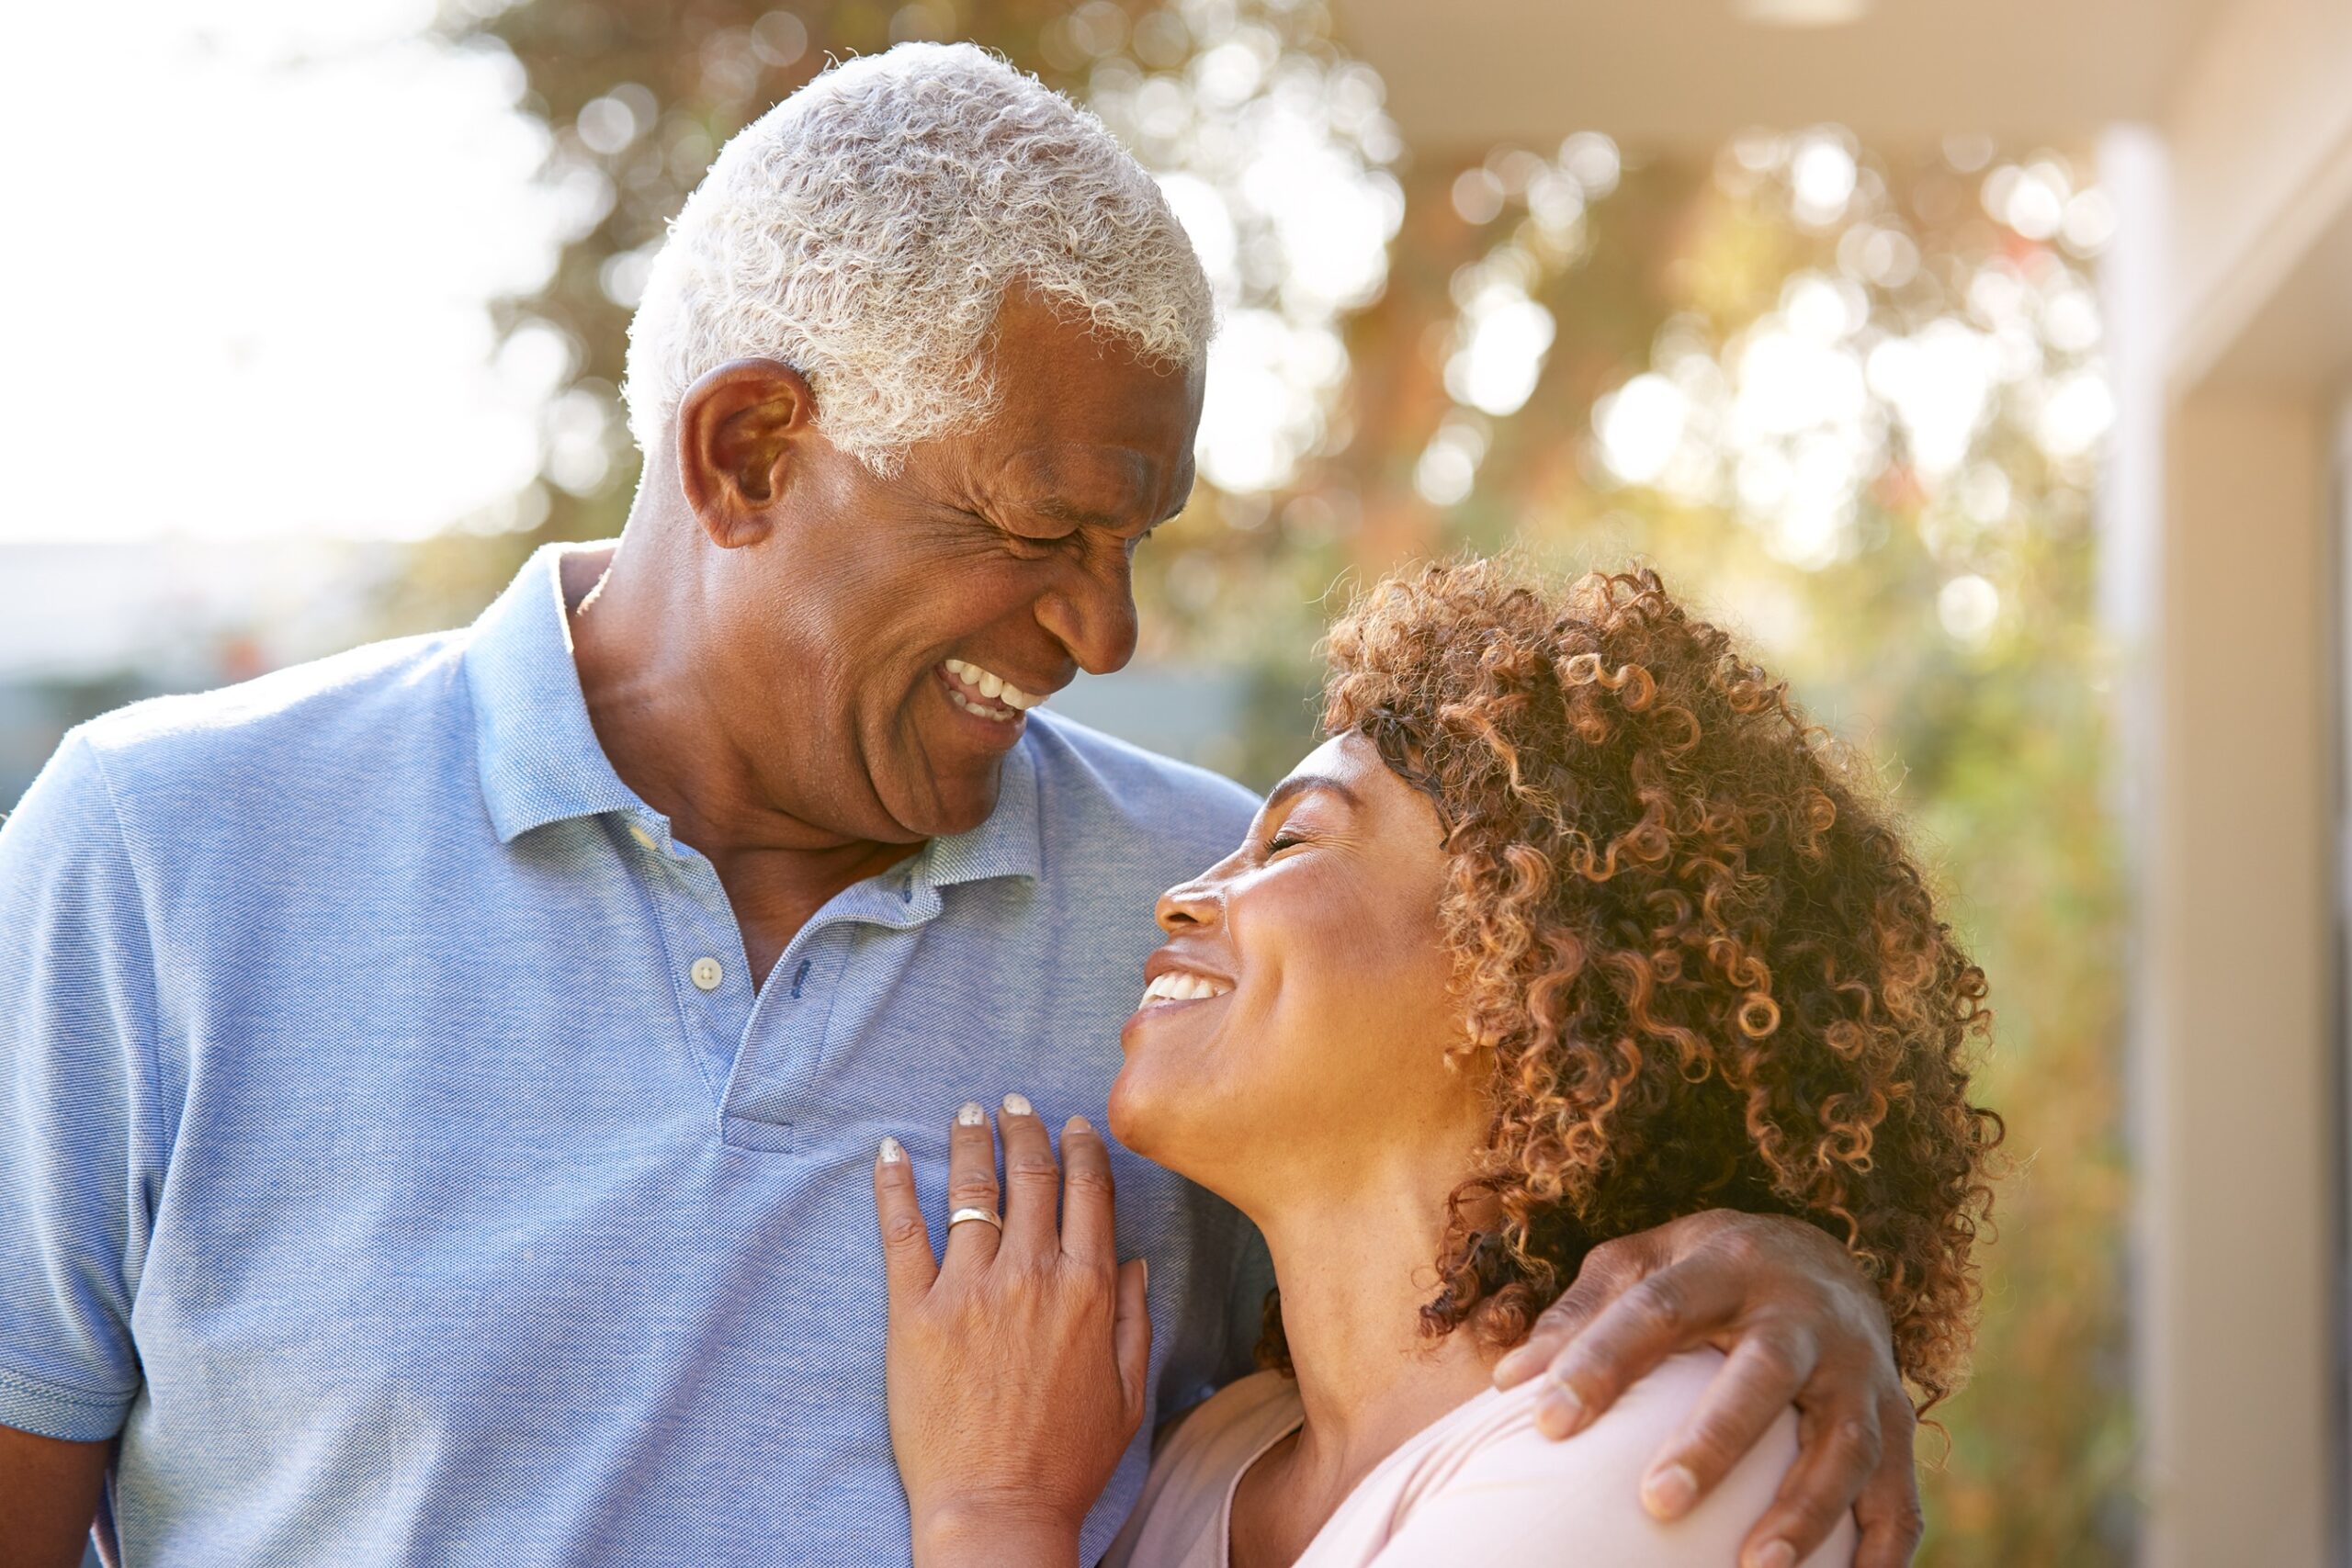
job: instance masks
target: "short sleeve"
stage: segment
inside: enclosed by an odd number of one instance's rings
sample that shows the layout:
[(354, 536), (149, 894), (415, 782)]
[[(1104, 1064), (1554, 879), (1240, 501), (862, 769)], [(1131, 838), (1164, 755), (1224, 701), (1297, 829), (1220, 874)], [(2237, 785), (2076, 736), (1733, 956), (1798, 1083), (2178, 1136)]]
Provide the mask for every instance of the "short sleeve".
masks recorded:
[(94, 1441), (118, 1433), (141, 1381), (130, 1325), (136, 1274), (149, 1237), (154, 1154), (152, 1126), (153, 971), (145, 911), (101, 761), (85, 735), (69, 736), (0, 832), (0, 1098), (8, 1124), (0, 1143), (0, 1423), (49, 1438)]

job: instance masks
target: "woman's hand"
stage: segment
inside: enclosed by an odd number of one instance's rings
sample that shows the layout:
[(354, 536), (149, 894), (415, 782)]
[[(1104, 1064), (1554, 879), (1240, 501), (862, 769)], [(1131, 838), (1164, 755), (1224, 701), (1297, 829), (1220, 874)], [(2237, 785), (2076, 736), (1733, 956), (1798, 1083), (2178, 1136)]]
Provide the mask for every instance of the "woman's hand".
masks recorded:
[[(978, 1219), (950, 1225), (943, 1261), (935, 1261), (910, 1164), (897, 1140), (886, 1138), (873, 1173), (888, 1292), (887, 1380), (889, 1430), (910, 1509), (915, 1559), (921, 1568), (1076, 1564), (1080, 1528), (1142, 1421), (1149, 1344), (1143, 1262), (1116, 1262), (1112, 1172), (1105, 1145), (1083, 1118), (1072, 1117), (1062, 1131), (1063, 1175), (1046, 1130), (1023, 1097), (1007, 1095), (1000, 1117), (1006, 1164), (1001, 1230)], [(984, 1110), (965, 1105), (950, 1132), (949, 1208), (999, 1213), (996, 1148)]]

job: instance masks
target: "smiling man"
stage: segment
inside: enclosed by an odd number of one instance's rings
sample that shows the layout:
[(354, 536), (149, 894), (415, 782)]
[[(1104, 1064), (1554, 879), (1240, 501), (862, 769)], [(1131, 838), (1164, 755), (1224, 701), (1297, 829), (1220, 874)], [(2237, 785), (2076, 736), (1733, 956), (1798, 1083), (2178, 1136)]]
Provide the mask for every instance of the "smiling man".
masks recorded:
[[(0, 836), (0, 1070), (11, 1122), (0, 1146), (0, 1564), (71, 1563), (93, 1518), (110, 1560), (130, 1563), (880, 1563), (908, 1560), (908, 1517), (888, 1447), (867, 1167), (884, 1131), (932, 1125), (923, 1168), (940, 1168), (955, 1106), (1014, 1091), (1100, 1122), (1163, 888), (1224, 855), (1251, 814), (1238, 786), (1048, 717), (1037, 707), (1080, 671), (1116, 671), (1135, 648), (1132, 555), (1186, 500), (1213, 308), (1196, 260), (1152, 182), (1089, 116), (976, 50), (911, 46), (832, 70), (730, 142), (676, 223), (632, 330), (628, 395), (645, 477), (618, 544), (543, 551), (470, 628), (361, 649), (220, 693), (136, 705), (75, 732)], [(1659, 1465), (1652, 1506), (1684, 1507), (1795, 1397), (1814, 1441), (1752, 1547), (1810, 1546), (1860, 1493), (1878, 1562), (1898, 1562), (1913, 1541), (1908, 1418), (1871, 1292), (1820, 1235), (1791, 1223), (1702, 1214), (1603, 1254), (1521, 1361), (1552, 1369), (1559, 1431), (1685, 1339), (1736, 1347), (1713, 1405)], [(1149, 1258), (1155, 1410), (1177, 1412), (1246, 1367), (1266, 1281), (1262, 1246), (1231, 1210), (1171, 1175), (1117, 1153), (1122, 1253)], [(1139, 1440), (1087, 1528), (1089, 1558), (1107, 1544), (1145, 1472)]]

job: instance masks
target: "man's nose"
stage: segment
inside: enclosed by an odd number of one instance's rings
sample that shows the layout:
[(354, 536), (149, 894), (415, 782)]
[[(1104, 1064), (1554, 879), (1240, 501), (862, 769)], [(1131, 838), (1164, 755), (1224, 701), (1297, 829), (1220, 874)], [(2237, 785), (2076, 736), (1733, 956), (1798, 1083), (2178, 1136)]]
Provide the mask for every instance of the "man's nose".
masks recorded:
[(1094, 551), (1083, 565), (1075, 565), (1037, 601), (1035, 614), (1039, 624), (1068, 649), (1073, 660), (1087, 673), (1100, 675), (1117, 671), (1132, 660), (1137, 642), (1138, 615), (1134, 598), (1130, 562), (1125, 549), (1114, 542), (1109, 549)]

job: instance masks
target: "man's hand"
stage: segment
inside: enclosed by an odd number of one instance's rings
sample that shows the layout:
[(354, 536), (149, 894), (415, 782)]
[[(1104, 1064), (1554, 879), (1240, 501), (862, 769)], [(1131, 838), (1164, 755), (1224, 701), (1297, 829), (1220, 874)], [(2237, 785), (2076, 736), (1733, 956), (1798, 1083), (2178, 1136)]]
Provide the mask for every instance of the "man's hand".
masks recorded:
[(1856, 1568), (1903, 1568), (1920, 1540), (1921, 1517), (1912, 1460), (1914, 1411), (1894, 1364), (1888, 1323), (1879, 1299), (1836, 1242), (1814, 1226), (1788, 1217), (1710, 1211), (1596, 1247), (1568, 1291), (1544, 1313), (1527, 1340), (1497, 1366), (1496, 1383), (1510, 1388), (1542, 1373), (1551, 1384), (1538, 1402), (1538, 1427), (1556, 1439), (1580, 1429), (1669, 1354), (1713, 1344), (1729, 1357), (1699, 1408), (1645, 1478), (1644, 1504), (1658, 1517), (1679, 1517), (1713, 1487), (1792, 1402), (1799, 1408), (1801, 1450), (1771, 1507), (1748, 1534), (1741, 1568), (1790, 1568), (1817, 1546), (1850, 1507), (1861, 1529)]

